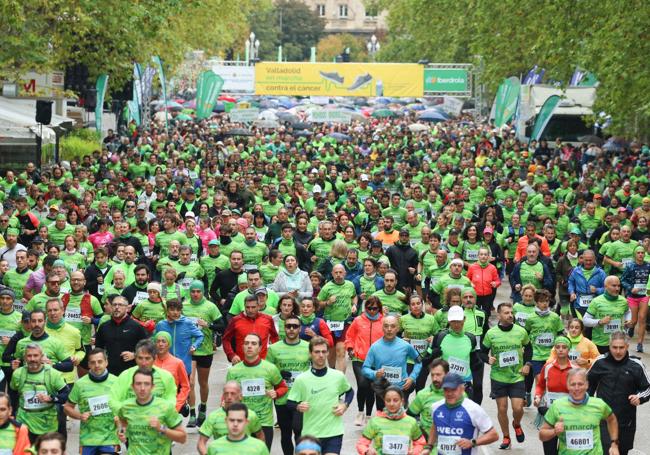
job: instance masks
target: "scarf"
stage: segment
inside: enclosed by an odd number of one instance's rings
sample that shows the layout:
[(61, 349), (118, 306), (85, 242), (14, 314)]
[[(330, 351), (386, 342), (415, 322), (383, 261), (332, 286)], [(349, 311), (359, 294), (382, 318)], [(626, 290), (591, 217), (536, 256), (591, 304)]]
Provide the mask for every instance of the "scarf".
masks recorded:
[(88, 374), (90, 379), (90, 380), (94, 382), (102, 382), (106, 380), (109, 374), (108, 370), (105, 370), (103, 374), (98, 376), (94, 375), (90, 370)]
[(392, 413), (386, 408), (385, 407), (384, 412), (387, 418), (393, 420), (397, 420), (403, 417), (405, 413), (405, 410), (403, 404), (396, 412)]
[(315, 320), (316, 316), (317, 315), (313, 314), (309, 316), (302, 316), (302, 315), (299, 317), (302, 324), (307, 325), (311, 325), (311, 323)]
[(52, 322), (48, 319), (46, 323), (47, 328), (58, 330), (65, 324), (65, 320), (62, 318), (58, 323), (54, 323)]
[(377, 312), (374, 316), (369, 314), (366, 310), (365, 314), (368, 319), (372, 321), (374, 321), (378, 320), (380, 316), (380, 312)]
[(574, 260), (578, 258), (578, 253), (572, 254), (569, 252), (566, 253), (566, 254), (569, 260)]
[(582, 405), (586, 404), (589, 398), (589, 394), (585, 394), (585, 396), (582, 400), (578, 401), (574, 399), (570, 394), (568, 397), (568, 399), (572, 404), (577, 405)]
[(536, 308), (535, 311), (536, 314), (541, 317), (544, 317), (550, 314), (550, 308), (547, 308), (547, 309), (543, 311)]

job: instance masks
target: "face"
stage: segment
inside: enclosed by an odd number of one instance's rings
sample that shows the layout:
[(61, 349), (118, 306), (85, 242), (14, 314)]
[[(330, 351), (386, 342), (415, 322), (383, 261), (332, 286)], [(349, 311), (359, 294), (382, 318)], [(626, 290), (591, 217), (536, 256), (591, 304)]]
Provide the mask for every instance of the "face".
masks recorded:
[(431, 381), (434, 386), (439, 389), (442, 385), (443, 379), (446, 374), (443, 367), (441, 366), (436, 366), (435, 368), (431, 369), (430, 373)]
[(514, 320), (513, 314), (512, 307), (504, 306), (503, 305), (498, 313), (499, 318), (499, 322), (505, 324), (512, 324)]
[(149, 277), (147, 271), (143, 269), (139, 269), (135, 274), (135, 277), (136, 281), (139, 286), (142, 286), (148, 281)]
[(86, 284), (86, 282), (84, 274), (80, 272), (75, 272), (71, 274), (70, 281), (70, 285), (73, 292), (76, 293), (82, 292)]
[(285, 267), (288, 271), (292, 272), (296, 270), (297, 266), (297, 262), (296, 258), (292, 256), (287, 256), (284, 262), (285, 266)]
[(299, 337), (301, 325), (299, 320), (294, 318), (289, 320), (285, 322), (285, 332), (287, 340), (295, 340)]
[(537, 299), (536, 304), (537, 308), (542, 311), (546, 311), (549, 307), (550, 302), (549, 300), (545, 298), (542, 298), (538, 300)]
[(581, 374), (573, 374), (568, 381), (568, 387), (569, 393), (573, 399), (577, 401), (581, 401), (584, 397), (588, 388), (588, 383), (585, 376)]
[(489, 254), (487, 250), (485, 249), (480, 249), (478, 254), (478, 258), (480, 263), (485, 264), (488, 262), (489, 258)]
[(249, 335), (244, 338), (244, 353), (247, 359), (254, 359), (258, 357), (260, 350), (260, 344), (258, 336)]
[(60, 455), (64, 453), (62, 449), (60, 441), (56, 440), (48, 440), (41, 443), (37, 455)]
[(323, 368), (326, 364), (328, 356), (328, 348), (326, 344), (319, 345), (313, 346), (313, 349), (310, 354), (312, 364), (315, 368), (319, 369)]
[(156, 346), (158, 351), (158, 355), (163, 354), (163, 355), (169, 352), (170, 345), (169, 344), (165, 338), (161, 337), (159, 337), (156, 341)]
[(475, 306), (476, 302), (476, 297), (473, 293), (469, 292), (467, 292), (462, 295), (462, 303), (464, 307), (468, 308), (472, 308)]
[(240, 254), (231, 254), (230, 261), (232, 271), (233, 270), (239, 270), (242, 268), (243, 264), (243, 256)]
[(383, 330), (384, 334), (384, 338), (387, 340), (391, 340), (396, 337), (399, 330), (399, 325), (396, 318), (391, 316), (384, 318), (382, 325)]
[(49, 278), (48, 278), (46, 282), (46, 287), (49, 292), (50, 295), (58, 295), (59, 293), (60, 288), (61, 278), (57, 276), (53, 276)]
[(384, 399), (385, 403), (385, 407), (386, 407), (388, 411), (393, 413), (398, 411), (403, 404), (403, 400), (399, 393), (393, 391), (389, 391), (391, 392), (386, 393)]
[(151, 395), (153, 388), (153, 382), (151, 377), (146, 375), (136, 373), (134, 377), (132, 387), (138, 400), (142, 402), (148, 400)]
[(418, 316), (423, 313), (422, 312), (422, 303), (420, 299), (418, 298), (412, 298), (409, 305), (409, 309), (412, 314), (416, 316)]
[(47, 305), (47, 312), (48, 320), (53, 323), (59, 323), (63, 317), (64, 312), (61, 304), (54, 302), (52, 302)]
[(593, 268), (595, 264), (595, 256), (591, 253), (583, 253), (583, 264), (584, 268), (589, 269)]
[(142, 350), (135, 354), (136, 355), (135, 359), (136, 363), (139, 367), (147, 368), (151, 369), (154, 363), (154, 357), (149, 353), (143, 350)]
[(610, 342), (609, 349), (612, 356), (615, 360), (619, 361), (623, 359), (628, 351), (629, 346), (624, 340), (618, 339)]
[(300, 312), (302, 316), (307, 317), (312, 315), (313, 314), (315, 309), (313, 301), (307, 299), (303, 299), (300, 304)]
[(166, 312), (167, 318), (168, 320), (173, 321), (177, 320), (180, 318), (182, 310), (179, 308), (167, 308)]
[(451, 264), (450, 269), (451, 274), (456, 277), (460, 275), (462, 271), (463, 266), (461, 264), (455, 263), (453, 264)]
[(337, 265), (333, 268), (332, 273), (332, 275), (335, 282), (340, 283), (344, 282), (346, 272), (343, 266)]
[(30, 371), (35, 371), (39, 370), (42, 364), (42, 360), (43, 354), (40, 349), (26, 349), (24, 356), (27, 366)]
[(607, 293), (613, 296), (618, 296), (620, 293), (620, 287), (621, 289), (620, 280), (616, 277), (611, 277), (605, 281), (605, 289)]
[(6, 425), (5, 424), (11, 415), (12, 413), (12, 409), (9, 402), (8, 398), (4, 397), (6, 398), (0, 398), (0, 426)]
[(119, 319), (123, 318), (128, 312), (129, 306), (126, 300), (127, 299), (117, 298), (113, 301), (113, 310), (112, 314), (114, 318)]
[(562, 359), (566, 359), (568, 356), (569, 348), (566, 344), (560, 343), (559, 343), (555, 345), (555, 351), (558, 358)]
[(538, 251), (536, 246), (532, 245), (527, 248), (526, 256), (529, 263), (532, 263), (537, 261)]
[(387, 273), (384, 277), (384, 281), (385, 289), (390, 292), (391, 292), (395, 289), (397, 281), (396, 276), (392, 273)]
[(34, 336), (39, 337), (43, 334), (45, 325), (45, 316), (41, 313), (36, 313), (31, 315), (30, 321), (32, 328), (32, 332)]
[(241, 411), (232, 411), (228, 412), (226, 419), (228, 430), (228, 434), (233, 437), (237, 438), (241, 437), (244, 433), (248, 421), (243, 410)]
[(106, 369), (108, 364), (106, 359), (103, 354), (95, 354), (90, 356), (88, 360), (89, 369), (94, 375), (99, 376), (103, 374)]
[(445, 401), (450, 404), (454, 404), (458, 402), (462, 398), (464, 391), (464, 386), (462, 385), (456, 388), (445, 388), (444, 391)]
[(462, 321), (449, 321), (448, 323), (451, 330), (457, 333), (458, 333), (462, 332), (464, 325), (464, 320)]

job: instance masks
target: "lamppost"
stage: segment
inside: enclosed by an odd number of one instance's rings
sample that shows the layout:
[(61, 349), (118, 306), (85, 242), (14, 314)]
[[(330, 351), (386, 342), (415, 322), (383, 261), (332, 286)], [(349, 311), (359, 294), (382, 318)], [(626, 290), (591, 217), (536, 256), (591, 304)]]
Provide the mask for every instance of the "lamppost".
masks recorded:
[(254, 63), (257, 59), (260, 43), (258, 39), (256, 39), (254, 32), (251, 32), (250, 37), (246, 40), (245, 44), (246, 60), (248, 64)]
[(373, 34), (369, 41), (368, 41), (366, 46), (368, 51), (369, 56), (371, 57), (374, 62), (375, 60), (376, 54), (380, 49), (381, 47), (376, 36)]

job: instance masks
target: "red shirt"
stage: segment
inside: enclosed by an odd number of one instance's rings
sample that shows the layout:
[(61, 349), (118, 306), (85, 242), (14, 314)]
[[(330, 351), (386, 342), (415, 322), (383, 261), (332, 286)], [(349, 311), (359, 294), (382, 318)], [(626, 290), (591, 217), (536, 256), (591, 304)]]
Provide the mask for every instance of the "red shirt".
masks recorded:
[(537, 377), (535, 396), (543, 396), (546, 391), (564, 393), (568, 393), (567, 380), (568, 372), (577, 366), (569, 362), (565, 368), (560, 368), (557, 360), (545, 363), (540, 373)]
[(467, 274), (467, 277), (471, 282), (477, 296), (486, 296), (491, 295), (494, 289), (490, 284), (491, 282), (495, 282), (497, 287), (499, 287), (501, 283), (497, 269), (493, 264), (488, 263), (486, 267), (482, 267), (477, 261), (469, 266)]
[[(266, 359), (268, 345), (277, 342), (279, 339), (272, 317), (265, 314), (258, 314), (254, 319), (247, 316), (244, 312), (234, 317), (228, 325), (223, 337), (223, 349), (229, 361), (236, 355), (243, 360), (244, 356), (243, 346), (245, 336), (252, 333), (257, 333), (262, 339), (260, 355), (262, 359)], [(234, 350), (232, 343), (234, 339)]]

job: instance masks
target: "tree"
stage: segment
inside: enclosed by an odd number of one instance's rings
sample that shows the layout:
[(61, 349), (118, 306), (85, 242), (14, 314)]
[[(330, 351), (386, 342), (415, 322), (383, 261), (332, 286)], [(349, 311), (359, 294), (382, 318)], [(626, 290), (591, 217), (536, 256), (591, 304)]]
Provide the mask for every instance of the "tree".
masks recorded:
[(631, 0), (624, 2), (613, 0), (583, 0), (579, 2), (542, 2), (531, 0), (504, 0), (496, 3), (481, 0), (379, 0), (381, 7), (388, 9), (389, 41), (382, 49), (380, 58), (391, 61), (416, 61), (425, 57), (432, 62), (440, 61), (478, 63), (477, 56), (481, 56), (484, 66), (483, 81), (487, 83), (488, 91), (493, 95), (502, 80), (508, 76), (524, 74), (535, 64), (546, 69), (546, 75), (551, 79), (568, 82), (577, 65), (595, 73), (600, 83), (595, 109), (612, 114), (615, 130), (634, 133), (636, 121), (650, 118), (650, 78), (645, 77), (650, 46), (648, 35), (650, 28), (650, 3), (643, 0)]
[(364, 62), (369, 60), (366, 45), (366, 41), (362, 38), (349, 34), (332, 34), (326, 36), (319, 41), (317, 47), (317, 60), (325, 62), (331, 62), (337, 56), (343, 52), (345, 48), (350, 48), (350, 61), (355, 62)]

